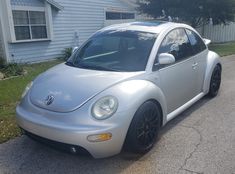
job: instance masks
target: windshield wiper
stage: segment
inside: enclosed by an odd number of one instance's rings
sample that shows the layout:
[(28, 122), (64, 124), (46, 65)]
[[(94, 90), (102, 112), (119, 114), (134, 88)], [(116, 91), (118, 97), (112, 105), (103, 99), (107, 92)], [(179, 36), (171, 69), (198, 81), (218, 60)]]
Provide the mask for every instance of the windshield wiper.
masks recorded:
[(75, 67), (74, 63), (69, 61), (68, 60), (65, 64), (69, 66)]

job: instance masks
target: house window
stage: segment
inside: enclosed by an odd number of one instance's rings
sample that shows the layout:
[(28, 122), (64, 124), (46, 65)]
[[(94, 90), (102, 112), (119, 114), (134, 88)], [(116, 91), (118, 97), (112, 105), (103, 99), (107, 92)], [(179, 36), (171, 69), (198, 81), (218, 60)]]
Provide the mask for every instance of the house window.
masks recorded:
[(125, 19), (123, 20), (128, 19), (135, 19), (135, 13), (121, 12), (106, 12), (106, 20), (121, 20)]
[(46, 20), (45, 13), (45, 11), (31, 11), (17, 10), (13, 10), (12, 13), (13, 13), (14, 29), (15, 33), (15, 37), (17, 41), (24, 40), (34, 40), (47, 39), (48, 37)]

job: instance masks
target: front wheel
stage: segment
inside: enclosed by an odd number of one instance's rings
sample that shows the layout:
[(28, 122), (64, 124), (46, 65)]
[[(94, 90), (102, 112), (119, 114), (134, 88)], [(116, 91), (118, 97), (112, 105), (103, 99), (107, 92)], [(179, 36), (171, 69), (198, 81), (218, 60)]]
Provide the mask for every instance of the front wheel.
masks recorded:
[(129, 151), (136, 153), (145, 153), (149, 151), (153, 146), (158, 136), (158, 134), (160, 127), (160, 119), (161, 113), (159, 107), (155, 103), (151, 101), (147, 101), (139, 108), (135, 114), (128, 131), (124, 147)]
[(218, 93), (220, 88), (221, 82), (221, 77), (222, 71), (220, 66), (218, 65), (217, 64), (213, 71), (211, 78), (210, 87), (208, 95), (209, 97), (213, 97), (217, 96)]

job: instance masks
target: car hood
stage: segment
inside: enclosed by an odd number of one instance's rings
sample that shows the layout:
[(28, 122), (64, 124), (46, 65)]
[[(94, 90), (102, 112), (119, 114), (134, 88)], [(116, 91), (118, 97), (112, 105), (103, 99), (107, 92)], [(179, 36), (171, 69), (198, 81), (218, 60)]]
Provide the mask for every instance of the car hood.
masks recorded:
[(38, 107), (52, 111), (57, 112), (71, 112), (79, 108), (89, 100), (107, 88), (120, 82), (141, 74), (144, 72), (117, 72), (101, 71), (81, 69), (73, 67), (68, 66), (64, 64), (60, 64), (44, 73), (34, 80), (34, 83), (30, 91), (29, 96), (32, 103)]

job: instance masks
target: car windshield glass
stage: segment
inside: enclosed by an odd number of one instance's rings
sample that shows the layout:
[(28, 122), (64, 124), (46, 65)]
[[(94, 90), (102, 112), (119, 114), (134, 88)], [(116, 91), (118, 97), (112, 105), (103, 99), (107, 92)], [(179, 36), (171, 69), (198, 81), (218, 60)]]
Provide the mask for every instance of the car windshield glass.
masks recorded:
[(79, 50), (74, 53), (68, 61), (66, 65), (87, 69), (107, 71), (133, 72), (134, 71), (144, 71), (147, 64), (150, 53), (157, 36), (157, 34), (153, 33), (134, 31), (120, 30), (122, 31), (112, 30), (110, 31), (101, 32), (95, 35), (84, 44)]

